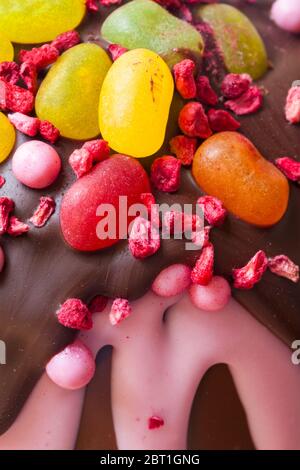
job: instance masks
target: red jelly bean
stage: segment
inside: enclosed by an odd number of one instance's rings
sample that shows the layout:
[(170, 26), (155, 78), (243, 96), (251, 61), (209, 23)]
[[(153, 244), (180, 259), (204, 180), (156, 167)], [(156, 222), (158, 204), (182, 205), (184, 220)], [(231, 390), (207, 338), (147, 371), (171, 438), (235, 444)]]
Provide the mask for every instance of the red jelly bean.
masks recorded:
[(180, 174), (181, 162), (174, 157), (170, 156), (164, 156), (156, 159), (153, 163), (151, 167), (151, 180), (155, 187), (159, 190), (165, 192), (174, 192), (178, 190), (180, 185)]
[(180, 112), (179, 117), (178, 123), (181, 130), (184, 134), (190, 137), (197, 137), (205, 139), (211, 136), (212, 132), (209, 126), (208, 119), (203, 107), (200, 103), (196, 102), (189, 102), (184, 106)]

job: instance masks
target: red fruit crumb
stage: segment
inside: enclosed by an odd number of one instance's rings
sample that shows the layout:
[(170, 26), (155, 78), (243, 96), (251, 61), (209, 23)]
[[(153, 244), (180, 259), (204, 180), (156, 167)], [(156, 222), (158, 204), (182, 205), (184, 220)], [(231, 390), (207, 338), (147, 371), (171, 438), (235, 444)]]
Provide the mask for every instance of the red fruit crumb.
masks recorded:
[(34, 94), (36, 94), (37, 89), (38, 87), (37, 74), (37, 70), (35, 66), (32, 63), (28, 62), (24, 62), (21, 64), (20, 71), (20, 75), (28, 90)]
[(192, 23), (193, 21), (193, 16), (191, 10), (185, 4), (181, 4), (179, 8), (178, 9), (177, 13), (180, 18), (189, 23)]
[(13, 216), (11, 216), (9, 220), (9, 222), (7, 230), (7, 234), (16, 237), (28, 232), (29, 230), (29, 226), (25, 223), (21, 222), (17, 217)]
[(200, 257), (198, 258), (194, 267), (191, 274), (192, 283), (204, 286), (208, 285), (211, 280), (213, 276), (214, 260), (214, 249), (213, 245), (209, 242), (206, 246), (203, 247)]
[(207, 247), (210, 242), (210, 232), (212, 228), (211, 226), (205, 226), (203, 230), (198, 230), (193, 233), (191, 238), (192, 242), (200, 248)]
[(87, 149), (81, 148), (82, 149), (77, 149), (73, 151), (69, 158), (69, 163), (72, 168), (78, 179), (85, 175), (86, 174), (92, 169), (93, 163), (93, 159), (92, 155)]
[(299, 282), (299, 266), (294, 263), (290, 258), (285, 255), (279, 255), (268, 259), (268, 267), (271, 272), (279, 276), (284, 277), (290, 280), (295, 283)]
[(0, 175), (0, 189), (3, 187), (6, 181), (4, 177)]
[(153, 416), (148, 419), (148, 429), (151, 430), (157, 429), (161, 427), (165, 424), (163, 419), (161, 417), (155, 416)]
[(113, 326), (114, 326), (118, 324), (122, 321), (129, 317), (132, 311), (131, 307), (127, 299), (116, 298), (113, 302), (109, 316), (110, 322)]
[(17, 112), (18, 113), (8, 114), (8, 118), (17, 130), (28, 136), (33, 137), (38, 133), (40, 125), (40, 122), (38, 118), (31, 117), (21, 113)]
[(289, 91), (287, 96), (285, 108), (285, 112), (286, 118), (290, 123), (295, 124), (300, 122), (300, 86), (292, 86)]
[(54, 213), (56, 205), (54, 199), (48, 196), (44, 197), (44, 196), (40, 198), (40, 203), (38, 207), (31, 218), (30, 217), (30, 221), (35, 227), (39, 228), (44, 226), (47, 222), (53, 213)]
[(201, 220), (198, 215), (192, 214), (185, 214), (184, 212), (176, 211), (166, 211), (163, 215), (163, 229), (165, 233), (173, 235), (180, 234), (197, 230), (198, 231), (202, 229)]
[(192, 163), (197, 146), (197, 139), (188, 137), (183, 135), (178, 135), (171, 139), (170, 146), (171, 152), (175, 154), (177, 158), (181, 161), (182, 165), (187, 166)]
[(208, 118), (210, 127), (214, 132), (231, 131), (235, 131), (240, 128), (241, 124), (228, 112), (224, 110), (209, 109), (208, 114)]
[(231, 73), (226, 75), (222, 83), (221, 88), (222, 93), (225, 98), (232, 99), (238, 98), (248, 90), (252, 82), (251, 76), (247, 74), (237, 74)]
[(30, 91), (15, 85), (6, 82), (0, 79), (0, 109), (15, 112), (20, 112), (25, 114), (29, 114), (32, 110), (34, 105), (34, 96)]
[(98, 1), (96, 0), (86, 0), (86, 6), (88, 10), (93, 12), (97, 12), (99, 9)]
[(9, 223), (10, 214), (14, 209), (14, 203), (10, 198), (6, 197), (0, 197), (0, 235), (3, 235), (7, 230)]
[(59, 35), (52, 41), (51, 46), (55, 47), (59, 52), (60, 54), (69, 49), (73, 47), (81, 42), (81, 40), (80, 36), (78, 32), (74, 30), (73, 30), (66, 32)]
[(92, 299), (88, 307), (89, 307), (89, 311), (93, 314), (94, 313), (99, 313), (103, 311), (106, 307), (108, 302), (108, 298), (104, 296), (98, 295)]
[(300, 162), (299, 162), (292, 158), (287, 157), (283, 157), (275, 160), (275, 163), (278, 168), (283, 172), (286, 177), (292, 181), (300, 181)]
[(194, 77), (195, 65), (194, 61), (189, 59), (185, 59), (173, 66), (173, 70), (175, 82), (177, 90), (184, 99), (191, 99), (195, 98), (197, 89), (196, 90), (196, 85)]
[(151, 167), (151, 180), (154, 186), (159, 190), (165, 192), (174, 192), (178, 190), (180, 185), (180, 176), (181, 162), (176, 158), (172, 156), (164, 156), (156, 159), (153, 163)]
[(205, 139), (211, 136), (212, 132), (209, 126), (208, 119), (203, 107), (200, 103), (196, 102), (189, 102), (184, 106), (180, 112), (179, 117), (178, 123), (181, 130), (184, 134), (190, 137), (197, 137)]
[(128, 51), (128, 49), (118, 44), (110, 44), (108, 47), (108, 51), (110, 54), (112, 60), (115, 61), (122, 55)]
[(90, 330), (93, 325), (92, 317), (91, 313), (86, 305), (79, 299), (71, 298), (66, 301), (60, 308), (56, 313), (59, 323), (66, 327), (79, 330)]
[(263, 250), (258, 251), (244, 267), (237, 269), (233, 269), (234, 287), (240, 289), (247, 290), (253, 288), (254, 285), (260, 281), (262, 277), (268, 266), (268, 260)]
[(197, 204), (203, 209), (204, 216), (208, 223), (212, 226), (220, 226), (224, 221), (227, 215), (227, 211), (224, 207), (222, 203), (218, 198), (211, 196), (203, 196), (198, 199)]
[(105, 140), (99, 139), (95, 139), (97, 140), (88, 141), (84, 144), (82, 148), (87, 150), (91, 155), (93, 159), (94, 162), (99, 162), (104, 160), (109, 157), (110, 151), (108, 144)]
[(104, 6), (108, 6), (108, 7), (110, 6), (119, 5), (121, 4), (123, 0), (99, 0), (100, 4)]
[(150, 220), (153, 227), (159, 228), (160, 224), (159, 215), (158, 207), (157, 207), (154, 195), (151, 193), (142, 193), (140, 197), (140, 199), (141, 203), (145, 206), (146, 210), (146, 214), (143, 214), (143, 218), (144, 217), (148, 216), (148, 220)]
[(263, 103), (263, 94), (260, 88), (254, 85), (253, 85), (244, 93), (240, 97), (235, 99), (229, 100), (224, 103), (225, 107), (229, 109), (238, 115), (244, 115), (254, 113), (262, 107)]
[(134, 220), (129, 237), (129, 248), (133, 256), (138, 259), (142, 259), (151, 256), (159, 250), (160, 246), (160, 236), (158, 230), (152, 226), (151, 222), (139, 216)]
[(38, 71), (52, 64), (56, 61), (59, 56), (59, 51), (54, 47), (50, 44), (45, 44), (37, 48), (33, 48), (30, 50), (21, 50), (19, 54), (19, 62), (21, 63), (26, 62), (30, 62), (35, 66)]
[(1, 63), (0, 64), (0, 80), (13, 84), (17, 83), (20, 77), (20, 68), (18, 64), (14, 62), (3, 62)]
[(40, 129), (39, 129), (41, 137), (46, 140), (53, 144), (57, 141), (60, 136), (60, 132), (53, 124), (46, 120), (42, 120), (41, 122), (40, 120)]
[(211, 85), (208, 77), (203, 75), (199, 75), (201, 76), (198, 76), (196, 81), (197, 91), (197, 98), (203, 103), (210, 106), (215, 106), (218, 102), (218, 97)]

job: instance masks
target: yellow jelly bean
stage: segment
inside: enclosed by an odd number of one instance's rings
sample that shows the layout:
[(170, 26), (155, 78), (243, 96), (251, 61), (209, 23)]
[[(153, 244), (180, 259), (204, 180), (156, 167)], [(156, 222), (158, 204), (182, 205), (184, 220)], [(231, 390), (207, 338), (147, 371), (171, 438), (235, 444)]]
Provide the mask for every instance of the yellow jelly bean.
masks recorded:
[(0, 163), (7, 159), (7, 158), (10, 154), (14, 146), (16, 137), (15, 129), (6, 116), (2, 113), (0, 113)]
[(85, 0), (0, 0), (0, 31), (6, 32), (4, 33), (12, 42), (21, 43), (38, 43), (51, 41), (59, 34), (75, 28), (81, 23), (86, 11)]
[(114, 62), (104, 81), (100, 95), (99, 114), (100, 131), (103, 137), (115, 151), (139, 158), (154, 154), (163, 144), (169, 112), (174, 90), (174, 83), (170, 70), (162, 58), (152, 51), (145, 49), (135, 49), (124, 54)]
[(9, 40), (1, 33), (0, 34), (0, 62), (8, 61), (12, 61), (14, 57), (14, 51), (13, 46)]
[(92, 138), (96, 136), (100, 133), (98, 119), (98, 105), (100, 92), (103, 81), (106, 74), (111, 65), (111, 61), (107, 54), (100, 46), (90, 43), (86, 43), (77, 45), (64, 53), (53, 66), (39, 88), (35, 103), (37, 116), (41, 119), (48, 120), (54, 124), (60, 131), (61, 135), (65, 137), (80, 140), (84, 140)]

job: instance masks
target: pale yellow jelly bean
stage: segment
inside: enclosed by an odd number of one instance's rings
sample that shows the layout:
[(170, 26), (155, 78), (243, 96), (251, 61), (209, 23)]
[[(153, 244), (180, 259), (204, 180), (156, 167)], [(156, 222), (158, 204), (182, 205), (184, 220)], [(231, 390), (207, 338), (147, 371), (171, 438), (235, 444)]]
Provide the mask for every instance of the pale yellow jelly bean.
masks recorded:
[(10, 154), (13, 148), (15, 143), (16, 135), (15, 130), (13, 126), (9, 121), (7, 117), (2, 113), (0, 113), (0, 163), (7, 159), (7, 158)]
[(139, 158), (151, 155), (158, 151), (163, 144), (174, 88), (173, 78), (168, 67), (161, 57), (148, 49), (135, 49), (124, 54), (114, 62), (104, 81), (100, 95), (99, 116), (100, 130), (103, 138), (108, 141), (111, 148), (118, 152)]
[(90, 43), (86, 43), (77, 45), (64, 53), (53, 66), (39, 88), (35, 103), (37, 116), (41, 119), (48, 120), (54, 124), (60, 131), (62, 136), (69, 138), (80, 140), (84, 140), (92, 138), (99, 134), (98, 111), (98, 104), (101, 87), (105, 76), (111, 65), (111, 61), (107, 54), (100, 46)]
[(75, 28), (81, 23), (86, 11), (85, 0), (0, 0), (0, 29), (12, 42), (21, 43), (38, 43), (52, 40), (59, 34)]
[(8, 61), (12, 61), (14, 57), (14, 51), (13, 46), (9, 40), (7, 39), (5, 35), (0, 32), (0, 62)]

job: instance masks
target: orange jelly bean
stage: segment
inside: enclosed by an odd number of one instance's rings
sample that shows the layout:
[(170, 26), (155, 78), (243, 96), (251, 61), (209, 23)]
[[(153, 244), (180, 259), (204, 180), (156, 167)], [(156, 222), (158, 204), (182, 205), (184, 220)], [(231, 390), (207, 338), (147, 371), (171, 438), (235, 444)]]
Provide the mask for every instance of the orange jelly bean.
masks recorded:
[(288, 206), (289, 194), (289, 185), (285, 176), (271, 163), (267, 161), (247, 138), (237, 132), (223, 132), (214, 135), (205, 141), (196, 152), (193, 163), (192, 172), (197, 183), (205, 193), (219, 198), (227, 209), (242, 220), (260, 227), (267, 227), (276, 224), (284, 215)]

